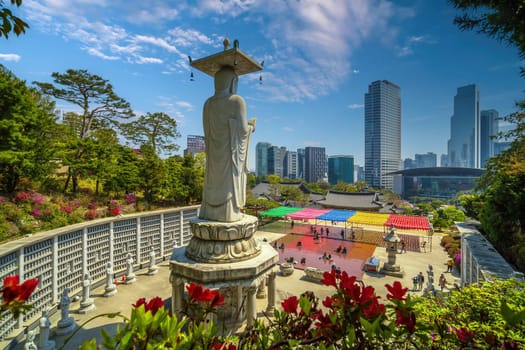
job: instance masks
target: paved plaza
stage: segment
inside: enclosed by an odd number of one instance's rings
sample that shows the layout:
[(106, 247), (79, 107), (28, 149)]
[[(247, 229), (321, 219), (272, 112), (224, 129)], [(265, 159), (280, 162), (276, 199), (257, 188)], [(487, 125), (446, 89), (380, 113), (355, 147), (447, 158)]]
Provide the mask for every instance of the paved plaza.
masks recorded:
[[(136, 271), (137, 282), (129, 285), (118, 284), (118, 294), (111, 297), (104, 297), (104, 285), (91, 291), (91, 295), (95, 300), (96, 310), (86, 314), (80, 314), (76, 312), (80, 307), (79, 301), (72, 302), (70, 308), (70, 316), (74, 318), (77, 326), (96, 315), (106, 313), (120, 312), (129, 317), (131, 306), (137, 299), (144, 297), (148, 299), (157, 296), (161, 297), (170, 304), (171, 292), (171, 287), (169, 283), (169, 260), (157, 263), (159, 268), (158, 273), (152, 276), (147, 275), (147, 269)], [(372, 272), (366, 272), (362, 275), (362, 279), (365, 284), (375, 287), (377, 293), (385, 302), (386, 292), (385, 284), (400, 280), (402, 284), (410, 289), (410, 294), (421, 295), (422, 291), (412, 291), (412, 277), (422, 271), (426, 278), (429, 263), (433, 265), (436, 287), (439, 276), (446, 271), (447, 254), (440, 245), (441, 236), (435, 234), (432, 238), (432, 245), (427, 247), (426, 252), (418, 252), (410, 251), (397, 255), (398, 263), (405, 272), (403, 279)], [(296, 269), (291, 276), (284, 276), (277, 274), (276, 283), (277, 289), (276, 306), (280, 308), (280, 301), (292, 295), (299, 295), (306, 291), (312, 291), (321, 299), (333, 293), (333, 289), (305, 277), (304, 270)], [(101, 340), (100, 332), (101, 326), (110, 331), (116, 327), (118, 320), (102, 317), (89, 322), (77, 334), (65, 349), (74, 349), (85, 340), (96, 337)], [(267, 241), (271, 244), (275, 240), (283, 239), (286, 234), (258, 231), (256, 235), (258, 239)], [(376, 247), (373, 254), (383, 264), (387, 259), (385, 247)], [(266, 299), (257, 299), (257, 311), (259, 317), (264, 317), (263, 312), (267, 305)], [(454, 272), (445, 274), (450, 287), (459, 282), (458, 275)], [(59, 311), (50, 317), (52, 328), (56, 325), (60, 316)], [(52, 331), (52, 339), (56, 341), (58, 348), (63, 342), (65, 337), (57, 337)], [(0, 348), (6, 348), (8, 340), (0, 342)], [(23, 343), (13, 349), (23, 349)]]

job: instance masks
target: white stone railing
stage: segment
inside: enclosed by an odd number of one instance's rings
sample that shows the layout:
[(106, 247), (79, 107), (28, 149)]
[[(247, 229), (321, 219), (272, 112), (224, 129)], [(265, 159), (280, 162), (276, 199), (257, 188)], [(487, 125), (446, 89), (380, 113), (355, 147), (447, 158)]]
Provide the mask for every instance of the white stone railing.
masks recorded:
[(512, 266), (500, 255), (492, 245), (474, 226), (463, 223), (457, 222), (455, 224), (458, 228), (461, 234), (461, 286), (468, 285), (474, 283), (490, 282), (499, 279), (506, 279), (510, 278), (523, 279), (523, 273), (514, 270)]
[(28, 302), (34, 307), (30, 312), (16, 320), (7, 312), (0, 315), (0, 340), (3, 339), (17, 328), (21, 328), (36, 319), (44, 309), (56, 303), (65, 287), (70, 288), (70, 295), (80, 294), (84, 274), (88, 271), (93, 285), (101, 284), (105, 278), (107, 263), (111, 261), (116, 278), (123, 275), (126, 269), (126, 260), (128, 253), (132, 255), (135, 266), (140, 268), (150, 261), (150, 253), (153, 249), (158, 260), (169, 258), (174, 246), (186, 245), (191, 237), (189, 220), (198, 215), (199, 205), (180, 208), (130, 214), (86, 222), (36, 234), (0, 245), (0, 281), (11, 275), (19, 275), (21, 281), (31, 278), (38, 278), (40, 282), (36, 290)]

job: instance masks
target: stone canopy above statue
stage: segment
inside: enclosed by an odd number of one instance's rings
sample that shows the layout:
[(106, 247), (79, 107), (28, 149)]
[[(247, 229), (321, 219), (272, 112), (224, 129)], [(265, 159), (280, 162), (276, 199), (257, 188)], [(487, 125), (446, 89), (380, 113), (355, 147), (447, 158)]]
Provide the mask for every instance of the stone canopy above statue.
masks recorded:
[(234, 41), (234, 47), (229, 49), (229, 39), (224, 39), (224, 51), (199, 59), (193, 61), (190, 57), (190, 65), (195, 68), (213, 77), (222, 67), (232, 67), (238, 76), (258, 71), (263, 69), (262, 65), (256, 62), (245, 53), (239, 49), (237, 40)]

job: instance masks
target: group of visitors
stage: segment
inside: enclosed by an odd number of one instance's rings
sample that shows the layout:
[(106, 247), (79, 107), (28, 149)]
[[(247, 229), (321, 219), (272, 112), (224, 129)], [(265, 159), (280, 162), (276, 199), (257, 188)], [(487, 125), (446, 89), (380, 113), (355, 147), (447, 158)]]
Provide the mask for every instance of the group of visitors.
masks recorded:
[(423, 289), (423, 286), (425, 278), (422, 272), (418, 272), (420, 273), (412, 278), (413, 284), (413, 291), (419, 291)]
[(321, 260), (331, 262), (333, 261), (331, 254), (330, 254), (326, 252), (325, 251), (321, 257), (319, 257), (319, 260), (323, 259)]
[(346, 246), (339, 245), (337, 249), (335, 250), (337, 254), (338, 253), (343, 254), (347, 254), (347, 250)]

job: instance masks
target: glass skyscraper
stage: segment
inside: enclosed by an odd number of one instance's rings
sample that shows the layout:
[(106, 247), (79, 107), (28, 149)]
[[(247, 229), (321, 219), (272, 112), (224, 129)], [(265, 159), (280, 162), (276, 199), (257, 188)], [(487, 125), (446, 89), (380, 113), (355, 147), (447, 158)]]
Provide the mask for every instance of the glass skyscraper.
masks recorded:
[(454, 99), (454, 111), (451, 120), (451, 135), (448, 144), (448, 167), (455, 167), (480, 168), (480, 121), (479, 98), (479, 90), (477, 85), (472, 84), (457, 88), (457, 93)]
[(400, 87), (386, 80), (372, 82), (369, 86), (367, 94), (365, 92), (365, 180), (370, 187), (378, 188), (393, 189), (393, 176), (387, 174), (401, 169), (401, 104)]
[(268, 149), (273, 146), (269, 143), (265, 142), (260, 142), (256, 144), (256, 176), (262, 177), (267, 175), (268, 173)]
[(489, 110), (484, 110), (480, 112), (480, 167), (485, 168), (487, 163), (488, 159), (495, 155), (495, 144), (498, 140), (492, 137), (497, 136), (498, 132), (498, 112), (493, 109)]
[(350, 155), (338, 155), (328, 157), (328, 181), (330, 185), (336, 185), (339, 181), (350, 184), (354, 183), (354, 157)]

